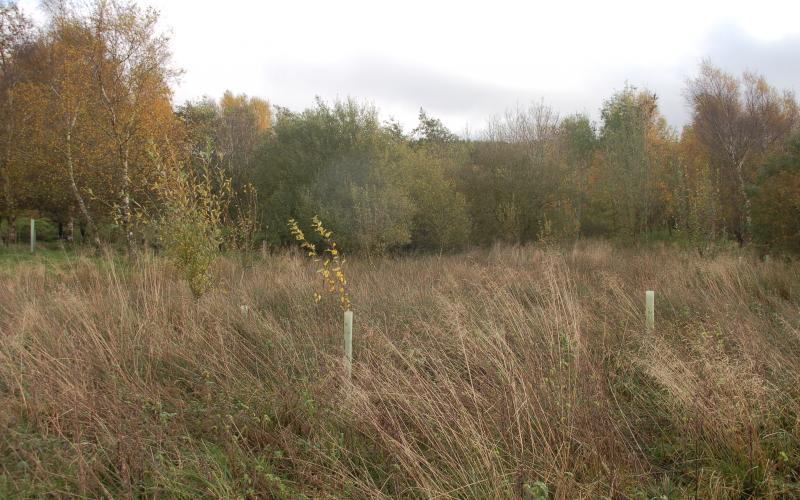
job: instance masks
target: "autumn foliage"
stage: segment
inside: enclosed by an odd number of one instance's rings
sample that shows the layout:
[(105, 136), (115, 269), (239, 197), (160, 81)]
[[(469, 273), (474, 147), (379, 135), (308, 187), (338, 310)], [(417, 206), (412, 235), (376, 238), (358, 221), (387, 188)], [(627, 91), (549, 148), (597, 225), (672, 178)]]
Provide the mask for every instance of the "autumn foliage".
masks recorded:
[[(124, 1), (97, 0), (86, 5), (48, 1), (46, 24), (37, 28), (13, 3), (2, 7), (0, 62), (0, 188), (6, 243), (15, 242), (17, 218), (31, 216), (55, 220), (63, 240), (76, 239), (76, 223), (85, 242), (116, 243), (132, 252), (148, 237), (136, 214), (164, 209), (158, 191), (160, 171), (153, 157), (174, 157), (188, 175), (203, 169), (202, 155), (229, 178), (234, 199), (246, 201), (246, 208), (233, 203), (224, 217), (226, 233), (247, 234), (230, 248), (251, 248), (257, 243), (283, 247), (294, 242), (285, 221), (320, 216), (336, 233), (340, 245), (349, 251), (372, 255), (403, 251), (451, 251), (498, 242), (512, 243), (573, 241), (585, 237), (606, 237), (632, 242), (672, 239), (705, 249), (729, 241), (779, 252), (800, 252), (793, 234), (799, 172), (791, 145), (798, 135), (798, 104), (792, 92), (775, 89), (759, 74), (730, 75), (706, 61), (686, 84), (685, 95), (692, 121), (679, 132), (660, 115), (658, 95), (628, 84), (600, 104), (599, 122), (581, 114), (562, 116), (543, 102), (510, 110), (489, 120), (485, 128), (470, 138), (459, 137), (422, 109), (418, 125), (408, 132), (397, 122), (381, 121), (377, 107), (349, 98), (329, 103), (321, 99), (301, 112), (270, 105), (266, 100), (228, 91), (218, 100), (206, 98), (175, 105), (171, 88), (180, 72), (172, 63), (168, 37), (159, 29), (157, 12)], [(263, 221), (264, 225), (230, 226), (236, 220)]]

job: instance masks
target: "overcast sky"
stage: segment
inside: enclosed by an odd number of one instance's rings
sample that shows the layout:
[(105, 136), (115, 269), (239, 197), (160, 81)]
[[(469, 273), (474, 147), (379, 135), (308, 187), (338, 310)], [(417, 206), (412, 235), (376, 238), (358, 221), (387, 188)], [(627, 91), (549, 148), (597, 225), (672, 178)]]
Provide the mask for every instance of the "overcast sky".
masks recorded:
[[(722, 1), (682, 0), (604, 2), (536, 1), (358, 1), (152, 0), (140, 2), (159, 9), (163, 27), (172, 31), (174, 62), (186, 71), (176, 90), (177, 102), (207, 95), (218, 97), (226, 89), (267, 98), (271, 103), (299, 110), (311, 105), (316, 94), (326, 99), (352, 96), (375, 103), (384, 118), (395, 117), (408, 128), (413, 127), (420, 106), (442, 119), (455, 132), (482, 129), (488, 117), (510, 107), (544, 101), (562, 114), (586, 112), (597, 119), (602, 101), (627, 82), (656, 92), (662, 111), (673, 126), (681, 127), (689, 117), (682, 95), (685, 80), (695, 74), (700, 61), (707, 57), (724, 69), (737, 73), (747, 69), (762, 73), (777, 87), (800, 90), (800, 0)], [(39, 0), (21, 0), (22, 7), (33, 12)]]

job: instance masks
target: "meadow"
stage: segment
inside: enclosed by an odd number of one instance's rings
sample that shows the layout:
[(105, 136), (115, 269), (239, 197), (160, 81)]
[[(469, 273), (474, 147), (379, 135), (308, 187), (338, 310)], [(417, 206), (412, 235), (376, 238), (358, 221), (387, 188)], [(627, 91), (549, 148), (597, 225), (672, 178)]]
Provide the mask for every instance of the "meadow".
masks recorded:
[[(774, 258), (768, 261), (735, 249), (707, 253), (667, 246), (621, 248), (597, 240), (569, 247), (501, 246), (459, 254), (348, 259), (347, 270), (355, 316), (353, 379), (343, 377), (341, 315), (335, 296), (313, 301), (319, 283), (312, 264), (298, 252), (222, 258), (215, 265), (216, 287), (197, 300), (165, 259), (145, 254), (129, 261), (110, 253), (100, 256), (60, 251), (0, 258), (0, 497), (155, 498), (697, 498), (797, 497), (800, 491), (800, 263)], [(655, 330), (644, 332), (644, 290), (656, 291)]]

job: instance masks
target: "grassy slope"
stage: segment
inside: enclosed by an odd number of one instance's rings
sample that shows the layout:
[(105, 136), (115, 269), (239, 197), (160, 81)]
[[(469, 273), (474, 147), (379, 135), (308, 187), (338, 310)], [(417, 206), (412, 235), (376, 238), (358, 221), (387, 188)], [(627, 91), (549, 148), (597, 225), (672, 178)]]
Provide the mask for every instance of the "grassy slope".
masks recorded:
[[(341, 381), (340, 315), (332, 301), (316, 306), (311, 299), (317, 279), (308, 262), (296, 256), (270, 256), (245, 269), (231, 259), (219, 263), (220, 287), (196, 302), (159, 259), (143, 259), (131, 265), (77, 256), (53, 267), (38, 259), (0, 265), (0, 497), (42, 495), (196, 497), (276, 496), (538, 497), (545, 487), (553, 497), (735, 497), (751, 495), (794, 496), (800, 494), (800, 265), (727, 254), (704, 258), (667, 248), (646, 253), (594, 243), (569, 251), (505, 248), (456, 256), (350, 262), (356, 317), (354, 384)], [(644, 289), (656, 289), (657, 327), (652, 336), (642, 334)]]

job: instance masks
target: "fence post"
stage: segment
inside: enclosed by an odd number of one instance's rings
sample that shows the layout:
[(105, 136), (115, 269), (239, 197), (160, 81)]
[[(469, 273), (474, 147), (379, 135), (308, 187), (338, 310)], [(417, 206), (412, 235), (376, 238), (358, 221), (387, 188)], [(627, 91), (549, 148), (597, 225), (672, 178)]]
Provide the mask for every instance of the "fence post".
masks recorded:
[(350, 309), (344, 312), (344, 340), (345, 362), (345, 368), (347, 379), (351, 380), (352, 364), (352, 360), (353, 356), (352, 351), (352, 337), (353, 313)]
[(654, 291), (646, 291), (646, 332), (649, 333), (653, 331), (654, 327)]
[(35, 252), (36, 242), (36, 238), (35, 219), (31, 217), (30, 222), (30, 252), (33, 253)]

